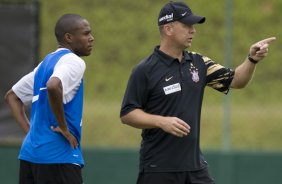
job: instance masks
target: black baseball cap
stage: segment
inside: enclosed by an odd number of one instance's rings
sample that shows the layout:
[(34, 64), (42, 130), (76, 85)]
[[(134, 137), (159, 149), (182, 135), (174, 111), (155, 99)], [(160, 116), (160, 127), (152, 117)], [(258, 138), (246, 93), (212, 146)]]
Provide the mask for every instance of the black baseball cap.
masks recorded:
[(205, 22), (205, 17), (196, 15), (193, 14), (191, 9), (183, 2), (174, 2), (170, 1), (170, 2), (164, 5), (159, 14), (158, 21), (158, 26), (163, 25), (171, 22), (178, 21), (185, 24), (192, 25), (197, 23), (200, 24)]

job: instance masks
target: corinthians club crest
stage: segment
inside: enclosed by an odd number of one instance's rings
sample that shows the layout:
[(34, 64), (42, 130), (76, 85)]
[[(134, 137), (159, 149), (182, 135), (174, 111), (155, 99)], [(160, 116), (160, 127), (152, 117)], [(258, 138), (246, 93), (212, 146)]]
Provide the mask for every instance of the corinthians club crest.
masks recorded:
[(192, 79), (195, 83), (199, 82), (199, 80), (198, 69), (191, 63), (190, 62), (190, 66), (189, 70), (191, 75), (192, 75)]

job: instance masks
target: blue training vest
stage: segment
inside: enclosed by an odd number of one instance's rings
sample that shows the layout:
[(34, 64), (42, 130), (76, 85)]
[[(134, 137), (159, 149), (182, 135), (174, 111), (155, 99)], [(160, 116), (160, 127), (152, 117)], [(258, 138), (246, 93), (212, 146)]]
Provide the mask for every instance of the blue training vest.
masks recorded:
[(30, 130), (24, 140), (20, 151), (19, 158), (21, 160), (25, 160), (34, 163), (48, 164), (55, 163), (74, 163), (83, 166), (84, 162), (80, 146), (82, 120), (83, 100), (83, 78), (77, 92), (72, 100), (64, 105), (65, 115), (69, 130), (76, 138), (79, 144), (78, 149), (72, 149), (69, 143), (62, 134), (52, 131), (50, 127), (53, 126), (57, 128), (58, 124), (49, 104), (47, 93), (46, 84), (53, 72), (55, 66), (61, 57), (66, 54), (71, 53), (71, 50), (64, 49), (48, 54), (45, 58), (35, 73), (34, 84), (34, 94), (31, 113), (30, 124)]

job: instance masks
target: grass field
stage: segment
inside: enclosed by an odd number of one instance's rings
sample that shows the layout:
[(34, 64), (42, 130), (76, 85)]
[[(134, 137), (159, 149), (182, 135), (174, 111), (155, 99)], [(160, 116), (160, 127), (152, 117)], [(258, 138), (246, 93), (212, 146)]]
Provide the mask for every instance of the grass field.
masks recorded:
[[(282, 124), (282, 118), (280, 114), (281, 108), (279, 104), (268, 104), (260, 105), (256, 103), (239, 103), (232, 102), (230, 106), (230, 134), (226, 134), (230, 136), (230, 148), (235, 150), (239, 149), (258, 150), (282, 150), (281, 136)], [(106, 147), (139, 147), (141, 136), (140, 137), (141, 130), (130, 127), (121, 123), (119, 118), (120, 102), (108, 100), (97, 99), (95, 100), (86, 100), (85, 105), (83, 131), (83, 145), (87, 147), (99, 146)], [(206, 99), (203, 105), (201, 131), (201, 147), (204, 149), (222, 149), (223, 145), (223, 122), (224, 104), (221, 100), (215, 103), (217, 96), (216, 98)]]

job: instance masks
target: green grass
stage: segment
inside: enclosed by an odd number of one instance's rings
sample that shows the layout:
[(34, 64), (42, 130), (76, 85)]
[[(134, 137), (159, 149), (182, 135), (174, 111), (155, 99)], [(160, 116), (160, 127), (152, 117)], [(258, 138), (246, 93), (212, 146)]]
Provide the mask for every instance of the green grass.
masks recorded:
[[(282, 150), (281, 135), (282, 126), (281, 107), (278, 105), (271, 105), (259, 106), (256, 104), (232, 104), (231, 106), (230, 127), (229, 125), (230, 147), (233, 149), (272, 150)], [(203, 148), (210, 148), (214, 149), (223, 148), (223, 129), (224, 125), (223, 118), (223, 105), (212, 105), (206, 104), (203, 110), (201, 139), (201, 143)]]
[(83, 137), (82, 144), (87, 147), (99, 146), (102, 147), (135, 147), (139, 146), (140, 140), (140, 136), (141, 130), (132, 128), (126, 125), (122, 124), (119, 118), (120, 102), (101, 100), (88, 100), (85, 102), (85, 106), (83, 126)]
[[(232, 102), (230, 109), (231, 114), (230, 119), (231, 123), (229, 136), (231, 137), (230, 145), (231, 149), (274, 150), (281, 150), (282, 148), (281, 137), (282, 123), (282, 118), (280, 114), (281, 109), (279, 105), (273, 105), (269, 104), (261, 106), (257, 104), (245, 104)], [(83, 138), (82, 142), (84, 146), (89, 147), (99, 146), (100, 147), (119, 147), (134, 148), (139, 147), (141, 138), (141, 130), (130, 127), (121, 123), (119, 118), (120, 102), (118, 101), (97, 99), (93, 100), (87, 100), (85, 103), (83, 130)], [(220, 97), (210, 98), (208, 96), (206, 101), (203, 106), (201, 130), (201, 147), (204, 149), (223, 149), (223, 118), (224, 106)]]

